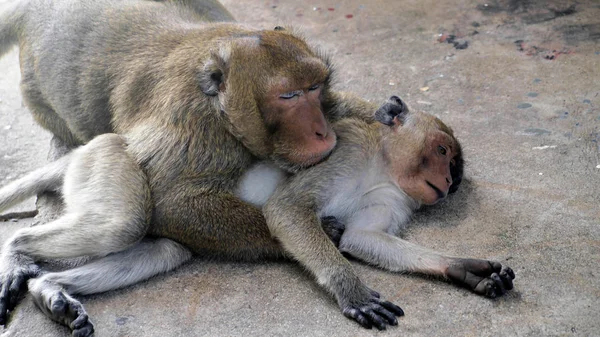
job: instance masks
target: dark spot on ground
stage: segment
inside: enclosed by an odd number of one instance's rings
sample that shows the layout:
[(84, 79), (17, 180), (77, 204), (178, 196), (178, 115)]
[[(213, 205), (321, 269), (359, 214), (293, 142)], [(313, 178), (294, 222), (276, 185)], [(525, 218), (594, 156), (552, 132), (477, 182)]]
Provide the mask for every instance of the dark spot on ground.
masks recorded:
[(534, 92), (530, 92), (526, 95), (529, 97), (537, 97), (538, 95), (539, 94)]
[(572, 44), (578, 44), (579, 42), (592, 40), (593, 41), (600, 41), (600, 23), (593, 24), (573, 25), (567, 25), (559, 26), (554, 29), (562, 33), (567, 43)]
[(116, 317), (115, 323), (120, 326), (126, 324), (128, 320), (128, 317), (118, 317), (117, 319)]
[(442, 43), (445, 42), (454, 46), (454, 48), (460, 50), (467, 49), (470, 43), (466, 40), (459, 39), (456, 35), (452, 34), (442, 33), (438, 39), (438, 42)]
[(517, 105), (517, 108), (522, 109), (526, 109), (531, 107), (533, 106), (529, 103), (521, 103)]

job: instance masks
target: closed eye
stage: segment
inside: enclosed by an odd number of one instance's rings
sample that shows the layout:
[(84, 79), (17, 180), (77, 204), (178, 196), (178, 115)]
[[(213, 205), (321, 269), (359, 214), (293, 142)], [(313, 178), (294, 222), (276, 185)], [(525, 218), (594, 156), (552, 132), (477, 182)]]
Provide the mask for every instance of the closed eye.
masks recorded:
[(316, 84), (310, 87), (309, 88), (309, 89), (307, 90), (312, 91), (319, 89), (321, 85), (320, 84)]
[(294, 91), (286, 93), (280, 95), (279, 98), (284, 99), (289, 99), (293, 98), (302, 94), (302, 92), (301, 90), (297, 90), (295, 91)]

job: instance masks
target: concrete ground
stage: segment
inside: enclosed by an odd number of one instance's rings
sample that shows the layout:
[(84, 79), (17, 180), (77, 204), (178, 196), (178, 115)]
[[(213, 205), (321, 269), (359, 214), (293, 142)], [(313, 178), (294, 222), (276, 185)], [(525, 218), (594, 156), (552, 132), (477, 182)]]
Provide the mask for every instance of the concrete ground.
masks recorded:
[[(285, 23), (301, 28), (305, 35), (331, 54), (336, 65), (337, 87), (379, 102), (396, 93), (414, 108), (434, 113), (453, 127), (462, 143), (467, 161), (466, 180), (459, 192), (441, 204), (419, 212), (406, 236), (411, 241), (454, 255), (494, 259), (512, 267), (516, 271), (515, 289), (503, 298), (491, 301), (438, 280), (389, 273), (356, 263), (356, 268), (367, 284), (404, 308), (406, 316), (386, 332), (366, 331), (342, 315), (333, 300), (301, 268), (292, 263), (247, 264), (203, 261), (200, 257), (176, 271), (122, 290), (81, 298), (97, 328), (96, 336), (367, 336), (600, 336), (600, 144), (600, 2), (592, 0), (564, 1), (527, 0), (434, 1), (360, 0), (319, 1), (269, 0), (222, 1), (240, 21), (267, 29)], [(17, 50), (0, 59), (0, 185), (44, 164), (50, 136), (37, 126), (21, 103)], [(48, 320), (27, 297), (14, 313), (2, 336), (67, 336), (69, 330)], [(0, 237), (4, 239), (18, 228), (31, 225), (31, 219), (0, 223)], [(34, 209), (33, 200), (17, 210)]]

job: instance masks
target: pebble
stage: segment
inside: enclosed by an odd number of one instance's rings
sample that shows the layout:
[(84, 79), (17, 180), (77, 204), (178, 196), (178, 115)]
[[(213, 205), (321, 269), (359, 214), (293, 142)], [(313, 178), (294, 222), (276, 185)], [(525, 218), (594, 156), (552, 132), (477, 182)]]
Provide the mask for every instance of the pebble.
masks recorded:
[(529, 97), (537, 97), (538, 95), (538, 93), (534, 92), (530, 92), (526, 95)]

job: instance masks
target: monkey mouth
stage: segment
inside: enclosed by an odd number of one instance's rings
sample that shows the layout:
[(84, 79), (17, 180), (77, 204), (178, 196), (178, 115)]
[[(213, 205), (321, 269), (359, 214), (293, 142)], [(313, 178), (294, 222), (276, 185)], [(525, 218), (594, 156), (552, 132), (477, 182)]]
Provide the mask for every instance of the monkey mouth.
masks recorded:
[(427, 185), (433, 189), (436, 193), (438, 198), (438, 200), (442, 199), (446, 197), (446, 194), (444, 193), (438, 188), (434, 185), (428, 181), (426, 181)]

